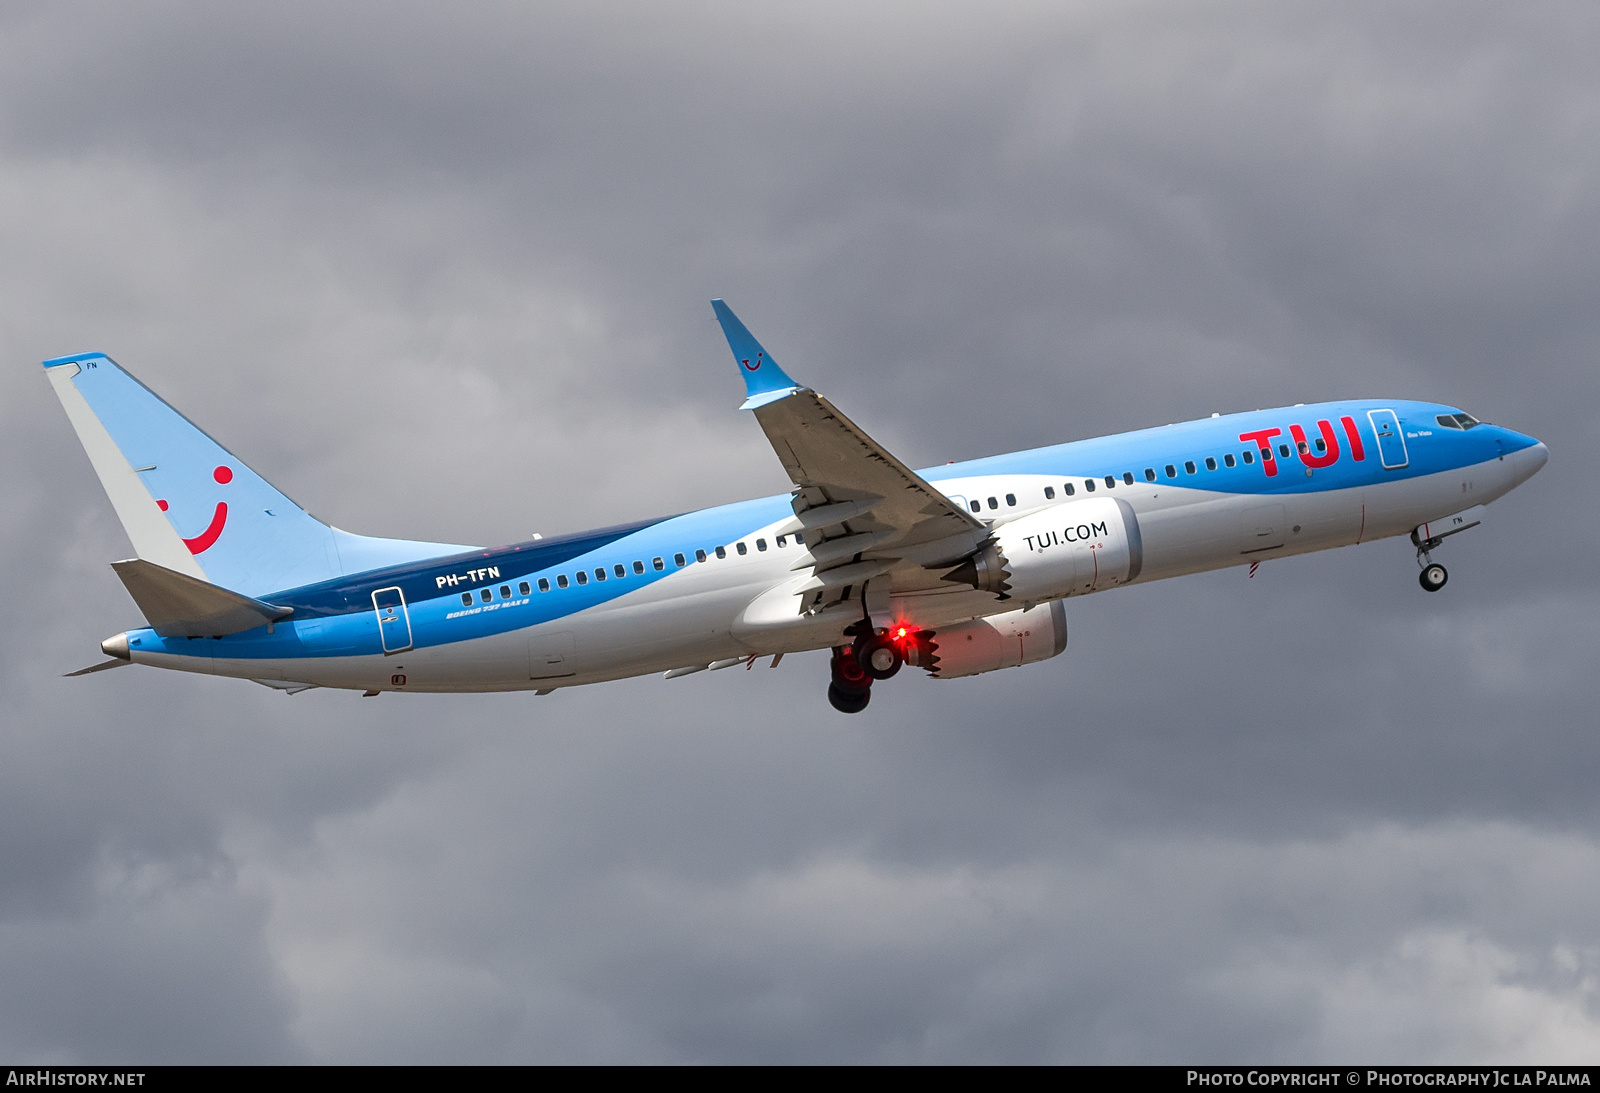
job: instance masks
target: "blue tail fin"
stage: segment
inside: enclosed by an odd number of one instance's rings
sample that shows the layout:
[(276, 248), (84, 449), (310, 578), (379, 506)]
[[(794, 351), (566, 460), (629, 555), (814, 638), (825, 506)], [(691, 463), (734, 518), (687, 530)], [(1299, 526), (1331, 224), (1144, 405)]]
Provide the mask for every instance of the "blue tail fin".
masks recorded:
[(45, 361), (46, 372), (140, 558), (249, 596), (258, 596), (377, 567), (472, 549), (457, 545), (368, 538), (343, 532), (320, 523), (105, 355), (93, 353)]

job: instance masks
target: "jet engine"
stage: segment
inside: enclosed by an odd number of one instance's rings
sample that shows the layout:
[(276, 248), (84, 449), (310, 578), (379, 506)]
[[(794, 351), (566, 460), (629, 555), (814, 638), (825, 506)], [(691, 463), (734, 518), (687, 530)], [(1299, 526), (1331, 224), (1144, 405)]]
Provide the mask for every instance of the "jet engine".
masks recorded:
[(1063, 503), (997, 527), (979, 550), (941, 579), (1031, 603), (1102, 590), (1136, 580), (1143, 563), (1142, 541), (1136, 516), (1130, 504), (1119, 498), (1093, 498)]
[(926, 650), (922, 663), (936, 679), (958, 678), (1049, 659), (1061, 653), (1067, 645), (1067, 629), (1063, 604), (1057, 600), (1030, 608), (974, 620), (939, 629), (923, 643)]

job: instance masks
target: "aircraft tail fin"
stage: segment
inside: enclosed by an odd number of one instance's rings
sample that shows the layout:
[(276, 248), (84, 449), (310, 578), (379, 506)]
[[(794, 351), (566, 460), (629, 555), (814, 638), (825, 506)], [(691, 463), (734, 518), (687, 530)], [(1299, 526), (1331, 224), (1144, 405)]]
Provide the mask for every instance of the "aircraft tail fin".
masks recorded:
[(369, 538), (338, 531), (316, 520), (103, 353), (89, 353), (44, 361), (46, 373), (140, 559), (176, 574), (254, 597), (377, 567), (470, 549), (464, 546)]

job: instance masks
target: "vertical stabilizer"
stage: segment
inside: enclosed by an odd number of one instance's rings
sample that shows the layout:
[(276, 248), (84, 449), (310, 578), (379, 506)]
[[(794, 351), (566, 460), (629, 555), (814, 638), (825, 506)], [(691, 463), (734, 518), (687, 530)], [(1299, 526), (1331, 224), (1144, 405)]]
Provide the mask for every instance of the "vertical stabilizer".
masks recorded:
[(45, 361), (46, 372), (139, 557), (171, 571), (255, 597), (367, 569), (470, 549), (465, 546), (367, 538), (338, 531), (316, 520), (104, 354), (90, 353)]

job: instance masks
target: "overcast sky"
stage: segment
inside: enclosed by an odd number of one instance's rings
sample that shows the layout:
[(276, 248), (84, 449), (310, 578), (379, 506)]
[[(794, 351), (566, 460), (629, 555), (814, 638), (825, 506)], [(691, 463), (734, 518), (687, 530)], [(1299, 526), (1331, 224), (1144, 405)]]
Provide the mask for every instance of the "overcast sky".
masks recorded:
[[(0, 18), (0, 588), (0, 1059), (31, 1062), (370, 1061), (942, 1062), (1600, 1061), (1600, 738), (1592, 699), (1600, 640), (1595, 451), (1600, 313), (1600, 9), (1591, 3), (1116, 3), (1092, 4), (362, 4), (8, 3)], [(944, 684), (903, 673), (854, 719), (828, 708), (824, 655), (667, 682), (654, 677), (536, 696), (281, 695), (247, 683), (134, 668), (64, 680), (140, 616), (109, 567), (130, 548), (36, 362), (93, 348), (110, 354), (319, 517), (356, 532), (487, 544), (644, 518), (786, 489), (706, 303), (724, 295), (785, 367), (915, 466), (1242, 409), (1344, 397), (1438, 398), (1546, 441), (1550, 466), (1441, 551), (1450, 586), (1425, 594), (1401, 539), (1070, 601), (1067, 653), (1044, 664)]]

